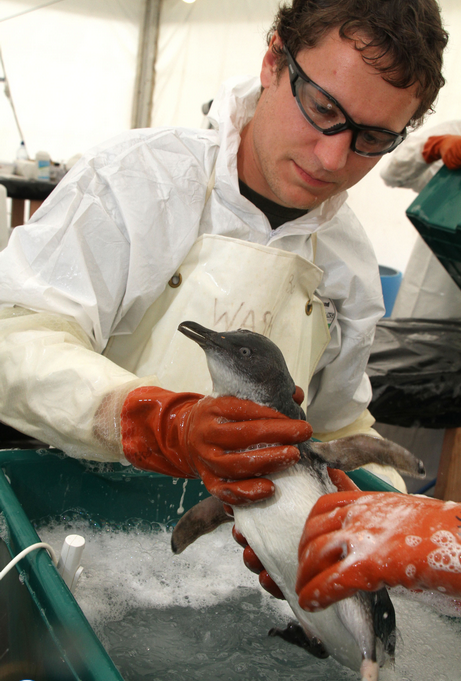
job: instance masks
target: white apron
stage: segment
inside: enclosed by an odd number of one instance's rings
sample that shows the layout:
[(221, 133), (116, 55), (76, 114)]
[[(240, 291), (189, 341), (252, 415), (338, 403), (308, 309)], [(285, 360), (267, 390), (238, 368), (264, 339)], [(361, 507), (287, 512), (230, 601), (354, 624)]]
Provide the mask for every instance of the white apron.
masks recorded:
[(104, 351), (105, 356), (140, 377), (157, 376), (160, 386), (175, 391), (189, 391), (207, 394), (212, 393), (212, 385), (203, 349), (176, 330), (183, 321), (193, 321), (217, 331), (226, 331), (244, 328), (260, 333), (272, 339), (281, 349), (294, 380), (306, 393), (313, 372), (330, 339), (323, 303), (313, 295), (324, 273), (319, 268), (299, 255), (269, 247), (217, 235), (203, 235), (196, 242), (185, 259), (176, 275), (172, 278), (162, 294), (149, 309), (135, 332), (129, 336), (113, 336)]

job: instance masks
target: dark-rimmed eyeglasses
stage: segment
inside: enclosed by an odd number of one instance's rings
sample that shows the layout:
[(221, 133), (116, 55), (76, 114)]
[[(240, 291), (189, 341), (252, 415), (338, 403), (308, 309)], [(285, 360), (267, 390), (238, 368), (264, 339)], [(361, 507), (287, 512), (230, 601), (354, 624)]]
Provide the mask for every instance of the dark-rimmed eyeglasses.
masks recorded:
[(351, 149), (360, 156), (369, 157), (381, 156), (394, 150), (407, 136), (406, 127), (399, 133), (382, 128), (356, 124), (338, 102), (328, 93), (307, 76), (291, 54), (287, 47), (283, 45), (283, 50), (287, 58), (292, 92), (303, 115), (314, 128), (325, 135), (334, 135), (350, 129), (352, 133)]

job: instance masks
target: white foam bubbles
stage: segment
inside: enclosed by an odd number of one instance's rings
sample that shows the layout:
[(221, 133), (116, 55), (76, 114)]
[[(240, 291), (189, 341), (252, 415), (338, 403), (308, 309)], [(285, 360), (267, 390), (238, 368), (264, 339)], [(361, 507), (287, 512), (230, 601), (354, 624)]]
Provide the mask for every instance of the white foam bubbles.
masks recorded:
[(411, 578), (415, 576), (416, 574), (416, 567), (412, 564), (408, 564), (405, 569), (405, 573), (407, 577)]
[(395, 609), (398, 632), (395, 669), (384, 669), (380, 671), (380, 681), (459, 681), (461, 664), (461, 620), (454, 620), (437, 613), (432, 607), (437, 603), (443, 611), (443, 601), (448, 602), (448, 598), (441, 594), (425, 592), (415, 594), (401, 587), (390, 590), (390, 595)]
[[(38, 530), (41, 539), (51, 544), (58, 554), (66, 535), (76, 533), (85, 537), (86, 545), (82, 560), (84, 570), (75, 590), (74, 595), (85, 615), (99, 636), (104, 622), (120, 619), (131, 609), (163, 609), (180, 605), (186, 605), (196, 609), (205, 609), (223, 601), (235, 593), (242, 586), (260, 591), (257, 577), (244, 566), (241, 547), (231, 538), (230, 525), (224, 526), (194, 543), (181, 555), (175, 556), (170, 547), (171, 531), (159, 524), (154, 532), (147, 523), (135, 524), (129, 532), (91, 528), (86, 520), (76, 520), (64, 525), (52, 524)], [(264, 592), (268, 607), (284, 610), (287, 616), (291, 612), (285, 602), (277, 601)]]
[(429, 566), (433, 569), (457, 573), (461, 573), (461, 546), (453, 534), (446, 530), (440, 530), (431, 536), (431, 541), (439, 547), (428, 555), (427, 560)]
[(418, 536), (413, 535), (409, 535), (405, 537), (405, 542), (408, 546), (412, 547), (416, 547), (417, 546), (422, 542), (422, 538)]
[(4, 542), (8, 544), (9, 542), (9, 527), (6, 519), (3, 512), (0, 512), (0, 539), (4, 541)]

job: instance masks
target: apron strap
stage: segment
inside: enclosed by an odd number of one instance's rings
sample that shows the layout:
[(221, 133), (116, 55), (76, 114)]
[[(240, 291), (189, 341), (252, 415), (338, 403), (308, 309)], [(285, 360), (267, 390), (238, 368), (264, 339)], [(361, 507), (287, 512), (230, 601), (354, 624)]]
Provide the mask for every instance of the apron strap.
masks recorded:
[(211, 195), (215, 182), (215, 166), (213, 166), (213, 169), (208, 182), (206, 191), (205, 204), (206, 205)]
[(315, 264), (316, 255), (317, 247), (317, 233), (315, 232), (311, 234), (311, 237), (313, 252), (312, 262)]
[[(205, 201), (205, 205), (206, 205), (211, 195), (215, 182), (215, 166), (214, 166), (208, 182), (206, 192)], [(178, 270), (169, 281), (168, 283), (171, 288), (176, 288), (180, 286), (182, 282), (182, 276)]]

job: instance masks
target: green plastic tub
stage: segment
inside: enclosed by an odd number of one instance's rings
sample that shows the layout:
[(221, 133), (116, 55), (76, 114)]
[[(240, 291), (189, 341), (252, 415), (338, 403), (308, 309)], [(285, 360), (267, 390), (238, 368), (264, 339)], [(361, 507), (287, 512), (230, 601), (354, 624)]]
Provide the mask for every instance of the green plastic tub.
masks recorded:
[(457, 285), (461, 288), (461, 170), (450, 170), (444, 165), (420, 193), (407, 210), (406, 214), (425, 241), (451, 276)]
[[(32, 524), (48, 517), (58, 516), (72, 509), (85, 510), (97, 523), (98, 517), (122, 524), (132, 519), (175, 524), (181, 500), (186, 511), (208, 494), (200, 480), (190, 480), (183, 500), (183, 485), (169, 477), (153, 473), (146, 473), (114, 464), (99, 466), (68, 458), (55, 450), (0, 450), (0, 570), (23, 549), (40, 540)], [(124, 681), (92, 629), (74, 598), (55, 568), (47, 552), (40, 549), (30, 553), (13, 568), (0, 583), (0, 678), (4, 681), (31, 679), (35, 681)], [(358, 470), (349, 475), (362, 490), (396, 491), (368, 471)]]

